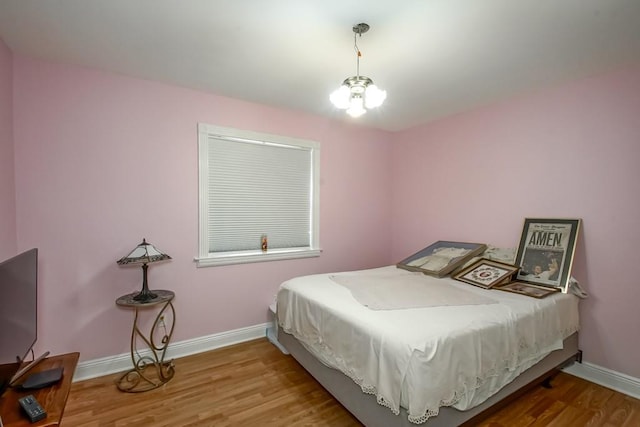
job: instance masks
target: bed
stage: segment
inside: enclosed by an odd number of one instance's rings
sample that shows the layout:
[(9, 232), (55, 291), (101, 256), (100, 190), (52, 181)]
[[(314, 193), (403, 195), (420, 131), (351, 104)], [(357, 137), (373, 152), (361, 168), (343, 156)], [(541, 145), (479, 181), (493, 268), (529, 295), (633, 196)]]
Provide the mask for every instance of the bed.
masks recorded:
[(344, 406), (366, 426), (409, 426), (424, 425), (429, 427), (461, 425), (531, 384), (535, 384), (563, 364), (574, 359), (578, 353), (578, 298), (570, 294), (557, 293), (542, 299), (495, 290), (486, 290), (448, 278), (437, 278), (388, 266), (375, 269), (298, 277), (282, 283), (277, 295), (278, 342)]

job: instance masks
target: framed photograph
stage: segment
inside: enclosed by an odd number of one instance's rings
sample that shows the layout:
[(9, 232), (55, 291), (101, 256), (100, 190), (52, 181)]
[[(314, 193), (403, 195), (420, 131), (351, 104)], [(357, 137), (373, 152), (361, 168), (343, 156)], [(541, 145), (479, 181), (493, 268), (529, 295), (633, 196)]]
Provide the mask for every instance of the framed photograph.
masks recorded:
[(487, 289), (491, 288), (502, 283), (509, 282), (519, 269), (518, 266), (503, 263), (487, 259), (481, 259), (454, 275), (454, 279), (464, 282)]
[(516, 263), (520, 268), (516, 276), (516, 280), (539, 285), (558, 288), (566, 294), (570, 277), (579, 230), (581, 223), (581, 219), (540, 219), (526, 218), (516, 256)]
[(524, 282), (514, 282), (504, 285), (493, 288), (496, 289), (521, 294), (536, 298), (543, 298), (553, 293), (561, 291), (559, 288), (555, 288), (543, 286), (536, 285)]
[(473, 257), (482, 253), (486, 249), (486, 245), (478, 243), (455, 242), (449, 241), (438, 241), (414, 254), (397, 264), (397, 267), (412, 271), (416, 271), (437, 277), (443, 277)]

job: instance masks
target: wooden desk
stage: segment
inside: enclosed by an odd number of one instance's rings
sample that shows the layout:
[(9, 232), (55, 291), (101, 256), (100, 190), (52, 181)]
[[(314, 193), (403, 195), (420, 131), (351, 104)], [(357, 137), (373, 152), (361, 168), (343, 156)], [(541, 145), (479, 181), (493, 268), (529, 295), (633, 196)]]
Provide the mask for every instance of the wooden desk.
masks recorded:
[[(6, 390), (0, 400), (0, 414), (5, 427), (32, 427), (55, 426), (60, 424), (70, 389), (73, 375), (79, 358), (79, 353), (75, 352), (46, 358), (27, 373), (25, 378), (34, 373), (63, 366), (63, 377), (59, 382), (51, 386), (35, 390), (21, 390), (13, 388)], [(47, 418), (32, 424), (18, 403), (19, 398), (32, 394), (47, 413)]]

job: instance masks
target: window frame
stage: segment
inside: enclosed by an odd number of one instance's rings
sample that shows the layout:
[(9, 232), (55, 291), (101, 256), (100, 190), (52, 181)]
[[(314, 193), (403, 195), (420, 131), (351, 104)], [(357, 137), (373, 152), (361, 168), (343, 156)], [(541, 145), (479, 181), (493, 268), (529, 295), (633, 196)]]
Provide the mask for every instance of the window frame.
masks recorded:
[[(320, 256), (321, 252), (319, 241), (319, 225), (320, 199), (319, 195), (320, 179), (320, 144), (315, 141), (224, 127), (202, 123), (198, 123), (199, 213), (199, 228), (198, 232), (199, 244), (198, 255), (195, 259), (197, 267), (205, 267), (304, 258)], [(209, 216), (208, 212), (209, 204), (209, 138), (222, 139), (232, 141), (242, 141), (263, 144), (300, 147), (310, 150), (311, 158), (311, 170), (310, 243), (309, 247), (269, 249), (266, 253), (259, 248), (252, 250), (221, 252), (209, 252)]]

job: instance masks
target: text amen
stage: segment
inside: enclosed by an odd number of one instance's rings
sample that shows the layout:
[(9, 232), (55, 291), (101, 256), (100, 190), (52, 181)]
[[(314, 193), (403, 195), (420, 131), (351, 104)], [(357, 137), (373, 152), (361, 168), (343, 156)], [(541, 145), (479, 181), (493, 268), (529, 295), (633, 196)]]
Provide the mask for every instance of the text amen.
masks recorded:
[(562, 238), (562, 233), (537, 231), (534, 231), (531, 236), (527, 245), (544, 246), (561, 246)]

